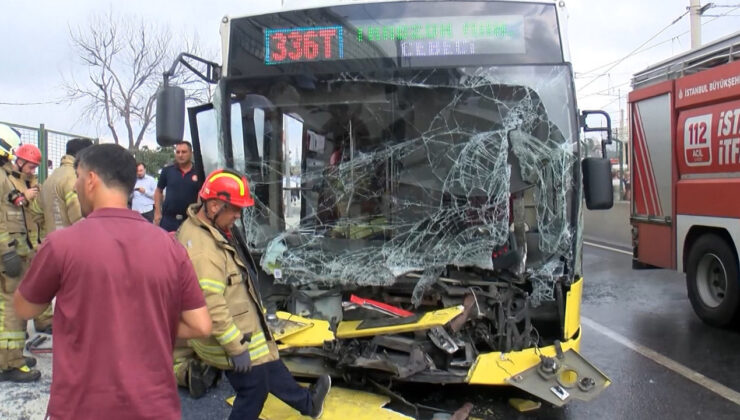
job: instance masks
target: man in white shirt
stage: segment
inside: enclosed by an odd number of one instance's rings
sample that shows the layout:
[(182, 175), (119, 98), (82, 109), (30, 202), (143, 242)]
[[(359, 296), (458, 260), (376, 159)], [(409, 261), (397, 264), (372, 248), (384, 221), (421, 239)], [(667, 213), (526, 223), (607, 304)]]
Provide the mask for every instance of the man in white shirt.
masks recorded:
[(141, 162), (137, 164), (137, 178), (132, 199), (132, 209), (139, 212), (142, 216), (150, 222), (153, 222), (154, 210), (154, 195), (157, 184), (156, 180), (151, 176), (146, 173), (146, 167), (144, 163)]

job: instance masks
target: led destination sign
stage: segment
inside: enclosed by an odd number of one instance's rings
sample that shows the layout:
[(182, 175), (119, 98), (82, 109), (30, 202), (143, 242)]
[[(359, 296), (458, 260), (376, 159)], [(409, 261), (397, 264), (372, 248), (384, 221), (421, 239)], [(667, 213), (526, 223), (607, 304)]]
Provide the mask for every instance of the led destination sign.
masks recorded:
[(495, 16), (466, 16), (431, 18), (381, 19), (369, 21), (354, 21), (346, 27), (338, 26), (265, 29), (265, 64), (272, 65), (305, 61), (316, 61), (389, 57), (406, 58), (410, 57), (457, 56), (488, 54), (525, 54), (524, 17), (515, 15)]
[(343, 59), (343, 28), (338, 26), (321, 27), (265, 30), (265, 64), (277, 64), (286, 62), (332, 60)]

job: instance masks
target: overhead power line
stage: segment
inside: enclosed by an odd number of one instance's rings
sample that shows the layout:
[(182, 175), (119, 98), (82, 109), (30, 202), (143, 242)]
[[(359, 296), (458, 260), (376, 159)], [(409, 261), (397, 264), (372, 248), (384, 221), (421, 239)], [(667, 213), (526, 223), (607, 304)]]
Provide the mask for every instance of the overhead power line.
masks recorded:
[(581, 87), (578, 91), (581, 91), (593, 83), (597, 80), (609, 73), (612, 69), (631, 56), (639, 50), (644, 46), (664, 32), (666, 30), (675, 24), (688, 14), (689, 10), (686, 11), (663, 28), (625, 56), (620, 59), (605, 71)]
[(593, 96), (620, 96), (617, 94), (611, 93), (609, 92), (623, 87), (627, 87), (630, 83), (629, 79), (628, 81), (612, 86), (606, 88), (595, 92), (579, 96), (579, 100)]
[[(726, 17), (737, 16), (739, 15), (729, 15), (736, 9), (740, 9), (740, 4), (736, 5), (714, 5), (711, 7), (725, 7), (734, 9), (719, 15), (711, 15), (703, 14), (702, 17), (711, 17), (715, 18), (702, 23), (702, 26), (709, 23), (713, 22), (721, 17)], [(654, 44), (638, 50), (633, 55), (645, 52), (678, 38), (691, 33), (687, 30), (677, 35)], [(617, 63), (625, 58), (621, 58), (599, 66), (584, 72), (578, 72), (579, 76), (587, 77), (586, 75), (597, 71), (612, 64)], [(676, 22), (686, 15), (685, 14), (678, 17)]]
[[(656, 48), (666, 43), (673, 41), (673, 40), (689, 33), (689, 31), (686, 31), (680, 34), (664, 40), (643, 48), (633, 54), (634, 55), (640, 54), (648, 51), (654, 48)], [(598, 71), (603, 68), (607, 67), (622, 60), (622, 58), (604, 64), (587, 71), (583, 72), (577, 72), (576, 75), (578, 77), (597, 77), (595, 76), (588, 76), (589, 73), (593, 73)]]
[[(596, 76), (585, 85), (578, 89), (579, 92), (587, 86), (607, 74), (615, 67), (626, 59), (636, 54), (644, 52), (685, 35), (690, 34), (688, 30), (670, 38), (647, 47), (641, 49), (642, 47), (668, 28), (676, 23), (688, 13), (688, 11), (677, 18), (670, 24), (661, 30), (647, 41), (642, 43), (641, 46), (637, 48), (625, 56), (609, 63), (599, 66), (586, 72), (578, 73), (583, 77), (590, 77), (584, 75), (591, 73), (607, 66), (612, 65), (609, 69)], [(737, 16), (729, 14), (740, 8), (740, 4), (736, 5), (714, 5), (711, 7), (726, 7), (732, 9), (720, 15), (712, 15), (713, 18), (705, 22), (702, 22), (702, 26), (715, 21), (722, 17)], [(702, 15), (708, 17), (708, 15)]]
[(608, 107), (616, 102), (620, 100), (621, 96), (616, 98), (615, 98), (606, 104), (598, 108), (600, 109), (604, 109)]

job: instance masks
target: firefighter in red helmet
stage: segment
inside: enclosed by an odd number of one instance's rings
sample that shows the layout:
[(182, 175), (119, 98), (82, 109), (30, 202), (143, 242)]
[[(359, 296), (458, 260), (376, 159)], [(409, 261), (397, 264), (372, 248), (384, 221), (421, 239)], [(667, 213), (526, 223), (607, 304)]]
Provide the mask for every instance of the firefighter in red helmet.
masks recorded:
[(33, 169), (28, 170), (35, 174), (35, 169), (40, 165), (42, 156), (40, 149), (34, 145), (30, 144), (21, 144), (17, 149), (15, 153), (17, 158), (16, 162), (21, 170), (28, 164), (36, 165), (28, 167)]
[[(40, 195), (40, 187), (36, 175), (36, 170), (41, 163), (42, 159), (42, 155), (40, 149), (36, 146), (32, 144), (22, 144), (16, 149), (15, 154), (16, 158), (14, 166), (15, 171), (21, 174), (27, 188), (24, 193), (24, 197), (28, 200), (28, 213), (26, 217), (30, 217), (30, 221), (26, 221), (29, 226), (27, 231), (31, 244), (31, 252), (27, 261), (30, 265), (30, 260), (43, 237), (48, 232), (44, 232), (45, 220), (42, 201)], [(51, 333), (53, 313), (50, 305), (43, 313), (34, 319), (34, 327), (37, 332), (42, 332)]]
[(35, 171), (41, 161), (41, 153), (36, 146), (29, 144), (19, 145), (20, 139), (19, 133), (7, 125), (0, 124), (0, 223), (0, 381), (27, 382), (38, 380), (41, 373), (33, 368), (36, 359), (23, 357), (25, 338), (26, 321), (16, 315), (12, 305), (13, 295), (25, 273), (39, 241), (43, 215), (37, 201), (38, 187)]
[(223, 370), (237, 393), (230, 419), (257, 419), (269, 392), (302, 413), (316, 418), (321, 414), (323, 403), (331, 384), (330, 376), (322, 376), (309, 389), (299, 386), (279, 357), (277, 347), (268, 326), (254, 278), (258, 269), (248, 256), (248, 251), (239, 249), (239, 245), (232, 239), (231, 230), (244, 209), (254, 204), (246, 177), (232, 170), (220, 169), (208, 175), (199, 193), (200, 201), (188, 208), (188, 218), (177, 231), (177, 238), (187, 249), (199, 279), (213, 323), (212, 335), (208, 338), (190, 340), (189, 344), (202, 362), (211, 367)]

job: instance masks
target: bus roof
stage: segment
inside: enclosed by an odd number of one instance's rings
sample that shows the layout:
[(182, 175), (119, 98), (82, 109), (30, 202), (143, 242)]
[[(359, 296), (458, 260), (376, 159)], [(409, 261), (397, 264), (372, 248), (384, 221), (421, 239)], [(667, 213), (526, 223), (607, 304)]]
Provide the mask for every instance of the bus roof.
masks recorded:
[[(236, 16), (227, 16), (229, 19), (233, 19), (287, 11), (299, 10), (346, 5), (380, 3), (406, 1), (424, 1), (435, 2), (444, 0), (270, 0), (264, 1), (250, 2), (250, 12)], [(537, 3), (544, 3), (555, 4), (556, 0), (482, 0), (485, 1), (512, 2)], [(456, 0), (445, 0), (447, 1), (454, 1)]]

